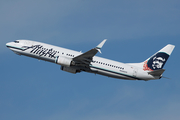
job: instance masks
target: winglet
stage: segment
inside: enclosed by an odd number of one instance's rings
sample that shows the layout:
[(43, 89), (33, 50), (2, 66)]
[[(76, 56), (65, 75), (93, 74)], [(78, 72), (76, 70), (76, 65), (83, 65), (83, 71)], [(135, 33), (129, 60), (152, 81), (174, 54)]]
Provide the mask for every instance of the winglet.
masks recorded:
[(97, 47), (96, 45), (96, 49), (101, 53), (100, 49), (102, 48), (107, 39), (104, 39)]

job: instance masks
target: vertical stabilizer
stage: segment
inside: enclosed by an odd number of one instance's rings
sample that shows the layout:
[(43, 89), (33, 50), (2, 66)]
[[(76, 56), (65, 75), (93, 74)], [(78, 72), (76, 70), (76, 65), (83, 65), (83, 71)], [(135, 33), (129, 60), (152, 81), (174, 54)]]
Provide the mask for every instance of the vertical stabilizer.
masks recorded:
[(170, 44), (167, 45), (152, 56), (145, 61), (144, 60), (143, 69), (145, 71), (151, 71), (158, 70), (163, 68), (165, 64), (172, 52), (175, 46)]

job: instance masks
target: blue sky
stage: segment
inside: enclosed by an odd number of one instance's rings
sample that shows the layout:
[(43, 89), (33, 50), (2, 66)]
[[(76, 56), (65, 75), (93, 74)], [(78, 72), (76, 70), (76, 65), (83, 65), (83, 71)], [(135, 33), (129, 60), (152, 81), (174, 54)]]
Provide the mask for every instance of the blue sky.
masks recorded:
[[(14, 119), (23, 120), (57, 120), (61, 119), (66, 120), (72, 120), (76, 119), (81, 120), (115, 120), (119, 119), (130, 120), (157, 120), (162, 119), (167, 120), (171, 119), (175, 120), (179, 120), (180, 102), (179, 58), (180, 32), (180, 2), (177, 0), (153, 0), (149, 1), (139, 0), (128, 0), (124, 1), (116, 0), (93, 0), (89, 1), (85, 0), (35, 0), (37, 1), (23, 0), (9, 1), (0, 1), (0, 56), (1, 54), (0, 64), (0, 120), (10, 120)], [(143, 61), (169, 43), (177, 46), (165, 66), (164, 76), (172, 79), (163, 79), (145, 82), (146, 81), (132, 81), (109, 78), (104, 76), (91, 74), (83, 72), (75, 75), (60, 70), (60, 66), (50, 63), (23, 56), (18, 56), (4, 46), (8, 42), (20, 39), (28, 39), (47, 43), (75, 50), (84, 52), (94, 47), (105, 38), (109, 39), (102, 48), (102, 54), (98, 53), (97, 55), (103, 57), (126, 63)]]

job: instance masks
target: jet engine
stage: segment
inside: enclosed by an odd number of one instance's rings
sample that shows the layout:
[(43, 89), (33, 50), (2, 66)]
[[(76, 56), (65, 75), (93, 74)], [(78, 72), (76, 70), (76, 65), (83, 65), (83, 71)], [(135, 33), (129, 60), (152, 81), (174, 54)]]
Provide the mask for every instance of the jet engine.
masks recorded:
[(69, 67), (74, 64), (72, 64), (73, 62), (71, 58), (61, 57), (57, 56), (55, 60), (55, 63), (63, 66)]

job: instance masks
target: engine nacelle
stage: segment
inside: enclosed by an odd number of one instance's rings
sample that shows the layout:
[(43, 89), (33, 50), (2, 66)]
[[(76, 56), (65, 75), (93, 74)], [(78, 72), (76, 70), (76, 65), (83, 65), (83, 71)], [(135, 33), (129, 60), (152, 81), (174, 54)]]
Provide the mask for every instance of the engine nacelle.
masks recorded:
[(71, 65), (72, 61), (72, 59), (71, 58), (61, 57), (57, 56), (55, 60), (55, 64), (56, 63), (60, 65), (69, 67)]
[(76, 74), (76, 73), (81, 71), (76, 69), (75, 68), (63, 66), (61, 66), (61, 70), (72, 73)]

